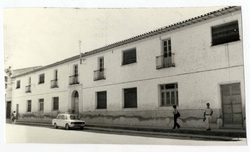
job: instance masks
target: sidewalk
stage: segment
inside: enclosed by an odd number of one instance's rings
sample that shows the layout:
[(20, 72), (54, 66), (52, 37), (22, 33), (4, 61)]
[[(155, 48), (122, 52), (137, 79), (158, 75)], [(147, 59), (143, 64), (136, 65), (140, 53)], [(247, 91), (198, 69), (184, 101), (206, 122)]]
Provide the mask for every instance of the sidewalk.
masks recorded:
[[(246, 130), (230, 129), (213, 129), (210, 131), (206, 131), (206, 129), (196, 128), (185, 128), (175, 129), (175, 130), (162, 127), (154, 126), (135, 126), (131, 125), (127, 126), (126, 125), (122, 125), (92, 124), (87, 124), (85, 127), (86, 130), (103, 131), (107, 132), (126, 133), (136, 134), (153, 135), (158, 135), (171, 137), (184, 138), (184, 137), (189, 138), (195, 138), (213, 140), (225, 140), (223, 141), (237, 140), (240, 138), (246, 138)], [(17, 124), (23, 125), (40, 126), (49, 127), (53, 127), (52, 124), (48, 123), (39, 123), (31, 122), (17, 121)], [(11, 123), (10, 119), (9, 122), (6, 119), (6, 123)]]

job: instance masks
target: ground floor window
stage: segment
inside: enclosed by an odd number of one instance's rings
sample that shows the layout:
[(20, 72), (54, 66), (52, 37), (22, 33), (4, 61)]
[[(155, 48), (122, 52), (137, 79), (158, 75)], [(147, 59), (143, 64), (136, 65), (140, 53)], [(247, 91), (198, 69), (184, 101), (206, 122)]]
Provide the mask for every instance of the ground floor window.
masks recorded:
[(27, 103), (27, 112), (31, 112), (31, 100), (28, 100)]
[(160, 85), (161, 101), (161, 106), (167, 106), (178, 105), (178, 85), (177, 83), (173, 83), (171, 84), (164, 84)]
[(105, 91), (101, 91), (103, 92), (97, 92), (97, 109), (107, 109), (107, 92)]
[(44, 99), (39, 99), (39, 111), (44, 111)]
[(137, 108), (137, 88), (127, 88), (129, 89), (124, 89), (124, 108)]
[(53, 110), (59, 110), (59, 97), (53, 97)]

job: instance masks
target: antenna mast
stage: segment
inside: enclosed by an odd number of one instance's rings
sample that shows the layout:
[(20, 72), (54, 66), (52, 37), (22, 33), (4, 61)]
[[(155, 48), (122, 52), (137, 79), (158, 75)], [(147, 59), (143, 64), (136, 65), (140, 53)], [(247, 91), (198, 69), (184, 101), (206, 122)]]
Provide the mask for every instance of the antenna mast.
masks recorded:
[(79, 53), (80, 64), (82, 64), (81, 53), (81, 45), (82, 43), (80, 39), (79, 41), (79, 51), (80, 55)]

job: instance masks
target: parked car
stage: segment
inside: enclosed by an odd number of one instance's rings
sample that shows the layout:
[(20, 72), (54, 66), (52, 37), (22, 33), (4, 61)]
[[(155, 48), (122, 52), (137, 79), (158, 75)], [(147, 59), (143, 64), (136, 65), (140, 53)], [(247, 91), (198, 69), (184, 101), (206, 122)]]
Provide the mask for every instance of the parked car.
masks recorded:
[(84, 129), (85, 123), (85, 121), (81, 120), (78, 119), (78, 115), (74, 114), (58, 114), (58, 116), (54, 119), (52, 121), (52, 125), (54, 125), (54, 128), (57, 129), (59, 127), (63, 127), (67, 130), (71, 129), (72, 128)]

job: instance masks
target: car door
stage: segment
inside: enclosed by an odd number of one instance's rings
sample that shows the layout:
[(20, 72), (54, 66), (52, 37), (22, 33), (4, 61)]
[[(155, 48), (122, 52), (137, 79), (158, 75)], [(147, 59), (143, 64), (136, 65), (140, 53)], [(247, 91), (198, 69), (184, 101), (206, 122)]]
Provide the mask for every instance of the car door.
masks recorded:
[(60, 122), (61, 127), (65, 127), (66, 120), (66, 116), (64, 115), (62, 115)]
[(60, 125), (61, 123), (61, 115), (58, 115), (58, 116), (55, 121), (55, 122), (57, 125), (58, 126), (62, 126)]

